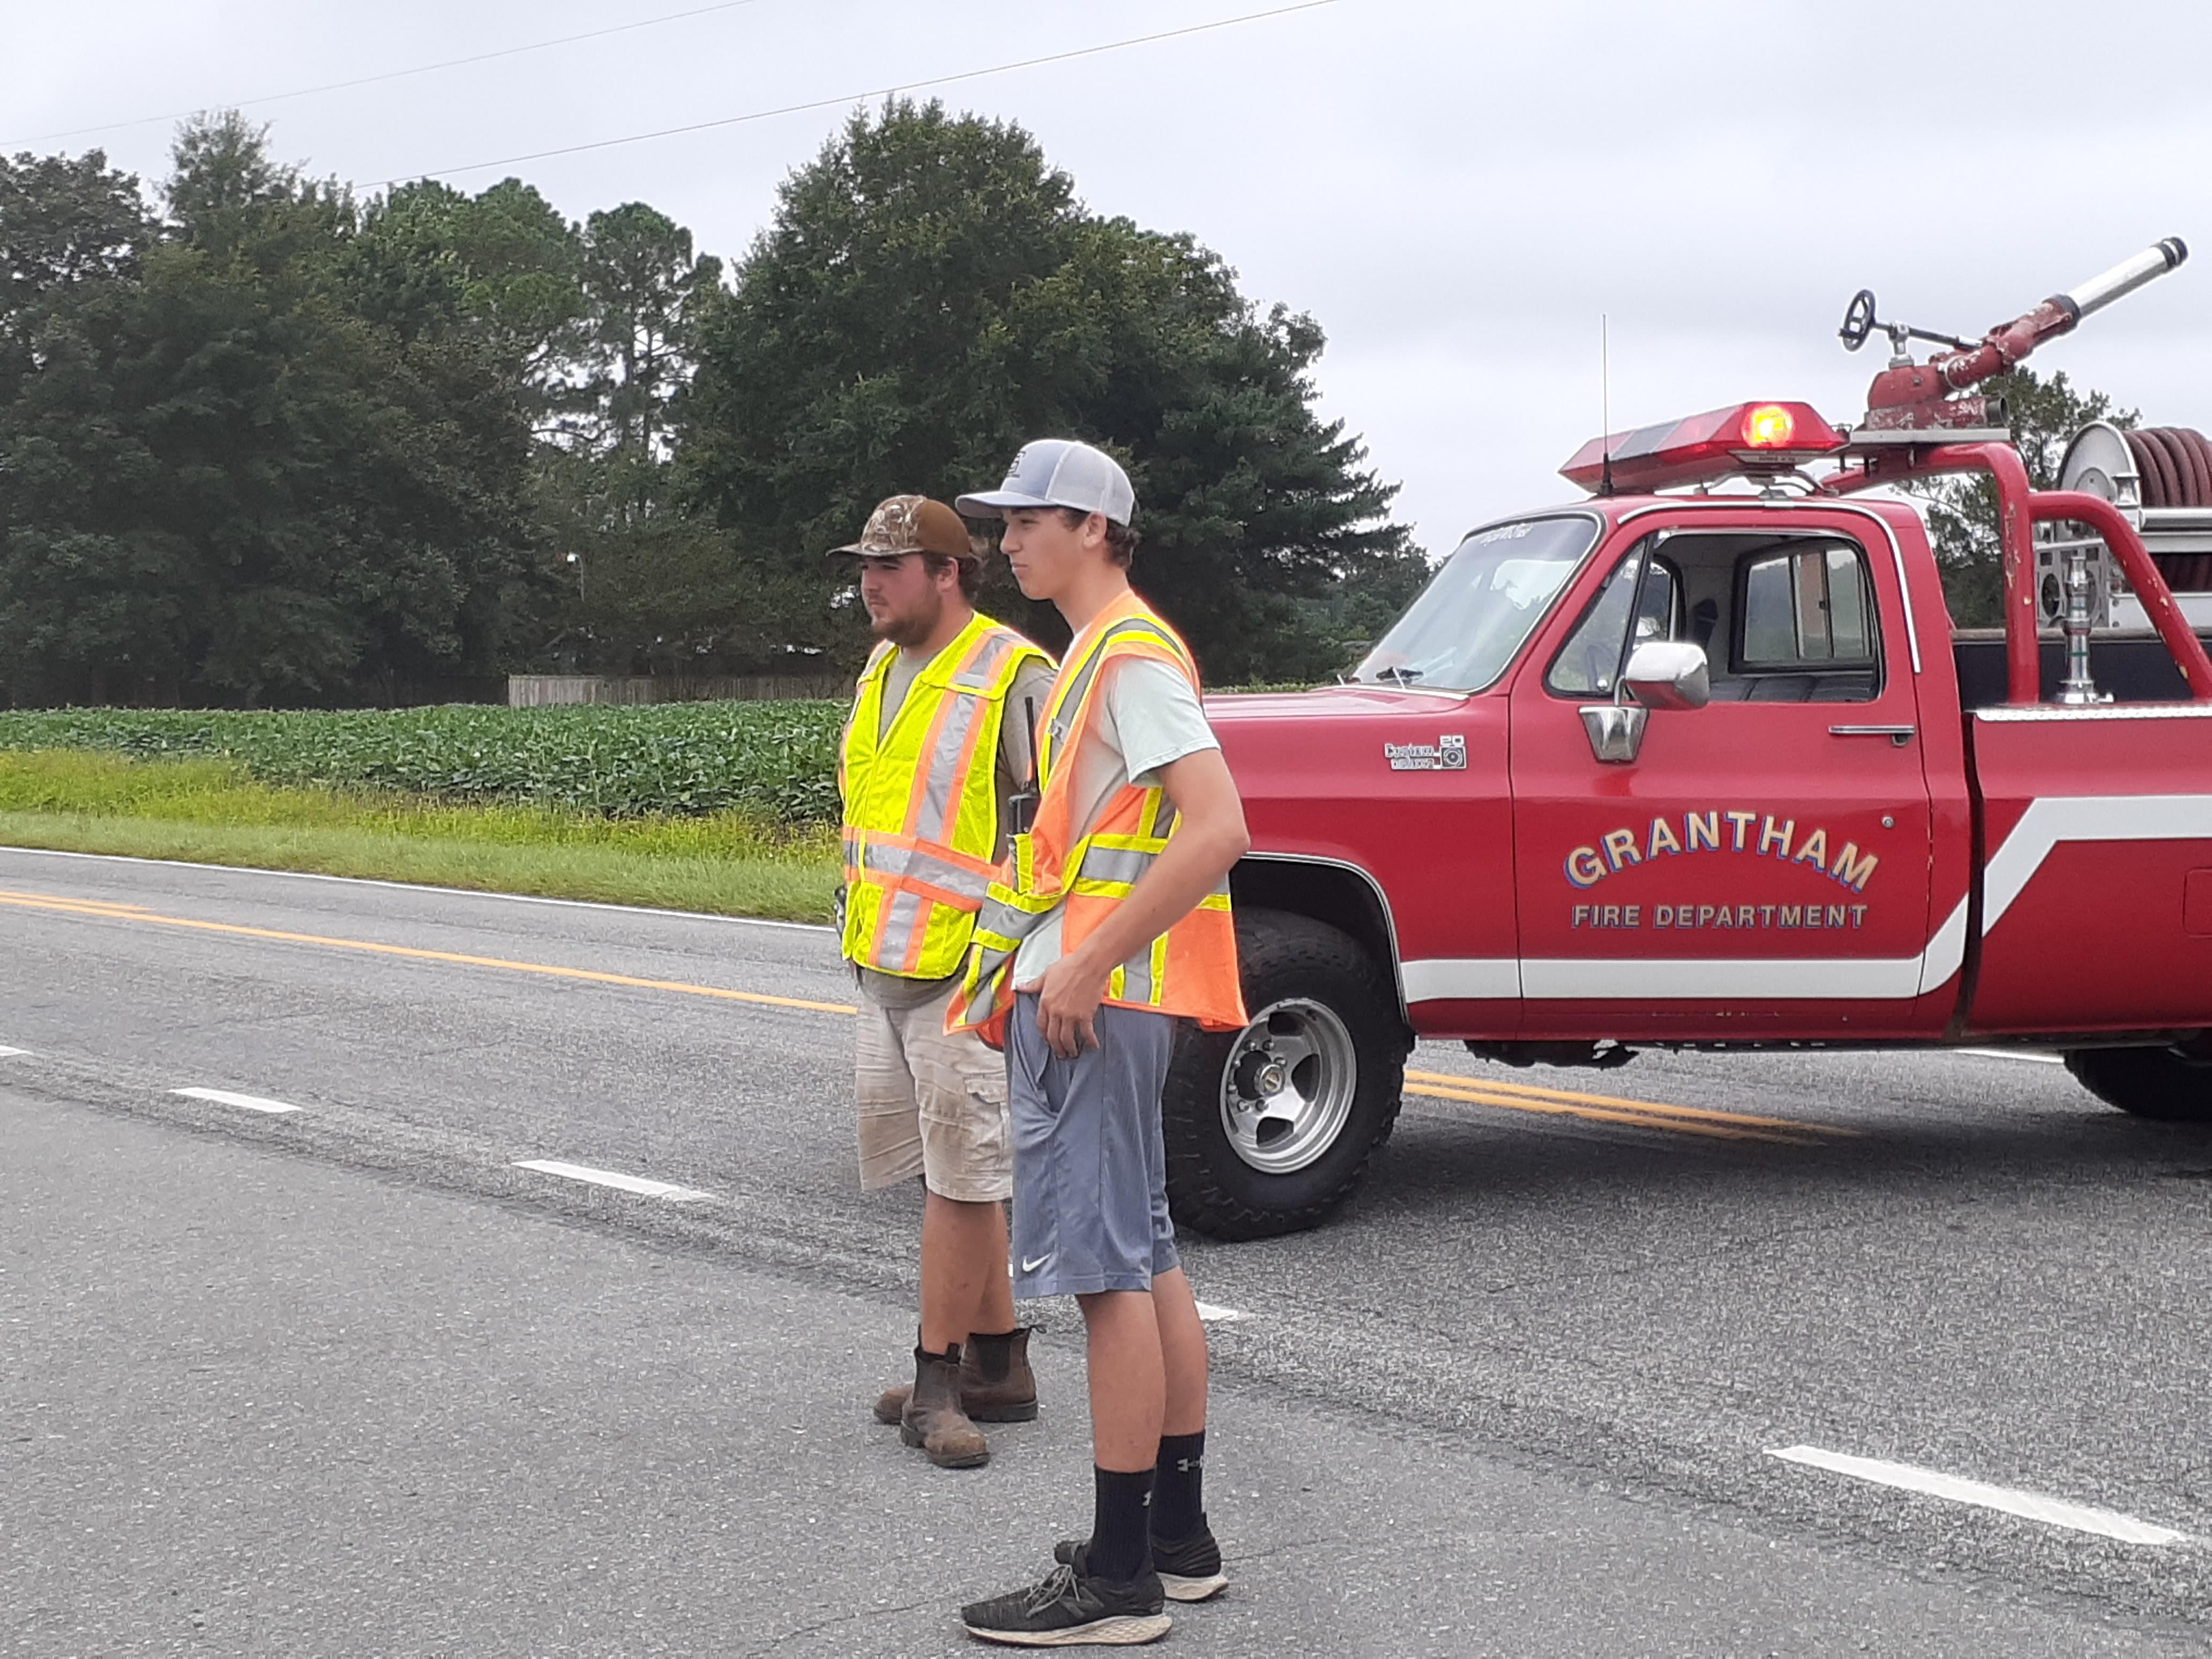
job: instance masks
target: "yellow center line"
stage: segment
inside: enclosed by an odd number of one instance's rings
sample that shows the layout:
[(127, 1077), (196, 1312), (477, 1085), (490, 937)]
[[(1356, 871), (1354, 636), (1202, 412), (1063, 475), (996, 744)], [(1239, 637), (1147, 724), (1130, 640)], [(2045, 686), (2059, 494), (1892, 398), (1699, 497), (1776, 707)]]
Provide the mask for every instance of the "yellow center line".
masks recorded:
[(82, 914), (118, 916), (125, 918), (149, 914), (145, 906), (119, 902), (86, 900), (28, 894), (16, 894), (0, 889), (0, 896), (19, 898), (29, 903)]
[[(164, 915), (136, 903), (66, 897), (0, 889), (0, 905), (85, 917), (512, 972), (848, 1017), (859, 1012), (854, 1005), (772, 995), (689, 982)], [(1859, 1132), (1792, 1121), (1540, 1088), (1454, 1074), (1408, 1070), (1406, 1093), (1450, 1101), (1712, 1137), (1805, 1145), (1807, 1136), (1852, 1136)]]
[(1476, 1091), (1447, 1090), (1408, 1082), (1404, 1090), (1405, 1094), (1544, 1115), (1566, 1115), (1591, 1121), (1684, 1134), (1794, 1146), (1818, 1144), (1806, 1136), (1747, 1127), (1741, 1127), (1663, 1115), (1655, 1112), (1638, 1112), (1583, 1105), (1523, 1096), (1491, 1095)]
[(1790, 1133), (1844, 1138), (1861, 1138), (1863, 1131), (1795, 1120), (1680, 1106), (1632, 1099), (1561, 1091), (1458, 1074), (1437, 1073), (1408, 1069), (1405, 1074), (1408, 1080), (1458, 1090), (1597, 1107), (1726, 1124), (1773, 1129)]
[(661, 991), (730, 1001), (849, 1016), (859, 1012), (854, 1005), (775, 996), (716, 987), (520, 961), (173, 916), (147, 911), (104, 908), (94, 902), (56, 899), (0, 890), (0, 904), (60, 913), (412, 959), (494, 969), (550, 977)]

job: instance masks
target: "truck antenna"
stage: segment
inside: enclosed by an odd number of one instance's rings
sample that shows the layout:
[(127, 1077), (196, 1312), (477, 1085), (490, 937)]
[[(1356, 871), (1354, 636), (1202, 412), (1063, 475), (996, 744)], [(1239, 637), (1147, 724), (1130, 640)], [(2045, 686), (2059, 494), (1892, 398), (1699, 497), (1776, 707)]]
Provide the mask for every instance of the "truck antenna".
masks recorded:
[(1609, 497), (1614, 492), (1610, 465), (1609, 377), (1609, 325), (1607, 313), (1601, 313), (1601, 469), (1598, 495)]

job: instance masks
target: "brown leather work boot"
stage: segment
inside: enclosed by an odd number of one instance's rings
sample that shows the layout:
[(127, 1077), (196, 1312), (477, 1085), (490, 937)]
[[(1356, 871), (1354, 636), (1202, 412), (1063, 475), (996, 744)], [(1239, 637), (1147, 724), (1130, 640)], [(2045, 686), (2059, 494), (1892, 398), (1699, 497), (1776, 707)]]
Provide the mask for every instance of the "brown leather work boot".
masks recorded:
[(941, 1468), (975, 1468), (988, 1463), (989, 1454), (986, 1439), (961, 1407), (961, 1359), (957, 1352), (937, 1357), (918, 1347), (915, 1352), (916, 1377), (901, 1419), (901, 1436), (904, 1444), (922, 1449), (933, 1464)]
[(1038, 1415), (1036, 1383), (1026, 1351), (1031, 1328), (1018, 1328), (1005, 1335), (972, 1335), (963, 1351), (962, 1395), (963, 1408), (975, 1421), (998, 1423), (1033, 1421)]
[[(1038, 1416), (1036, 1380), (1026, 1352), (1031, 1328), (1019, 1328), (1002, 1335), (972, 1335), (963, 1347), (961, 1373), (961, 1404), (967, 1415), (975, 1422), (1030, 1422)], [(874, 1407), (875, 1419), (888, 1425), (900, 1425), (912, 1389), (904, 1384), (884, 1391)]]

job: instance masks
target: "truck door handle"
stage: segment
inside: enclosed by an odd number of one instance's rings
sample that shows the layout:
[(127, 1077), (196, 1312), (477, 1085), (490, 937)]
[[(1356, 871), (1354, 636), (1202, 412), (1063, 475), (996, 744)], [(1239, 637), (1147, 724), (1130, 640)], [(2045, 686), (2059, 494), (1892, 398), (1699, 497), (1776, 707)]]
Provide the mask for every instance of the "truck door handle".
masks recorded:
[(1915, 734), (1916, 727), (1911, 725), (1875, 725), (1837, 724), (1827, 728), (1831, 734), (1844, 737), (1878, 736), (1887, 737), (1894, 746), (1904, 747)]

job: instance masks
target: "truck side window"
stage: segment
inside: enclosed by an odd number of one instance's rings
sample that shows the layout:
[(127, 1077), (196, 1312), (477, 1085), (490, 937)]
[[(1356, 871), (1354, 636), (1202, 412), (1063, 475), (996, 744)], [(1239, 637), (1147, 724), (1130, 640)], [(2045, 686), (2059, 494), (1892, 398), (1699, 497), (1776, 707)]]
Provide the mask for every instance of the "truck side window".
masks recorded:
[[(1626, 617), (1635, 584), (1638, 559), (1632, 553), (1617, 566), (1553, 663), (1545, 684), (1551, 692), (1572, 696), (1612, 695), (1613, 678), (1620, 665)], [(1636, 641), (1682, 637), (1679, 574), (1665, 559), (1654, 556), (1645, 584), (1636, 629)]]
[(1740, 568), (1737, 639), (1733, 667), (1742, 701), (1861, 702), (1870, 699), (1879, 685), (1879, 619), (1863, 552), (1855, 546), (1826, 543), (1753, 556)]

